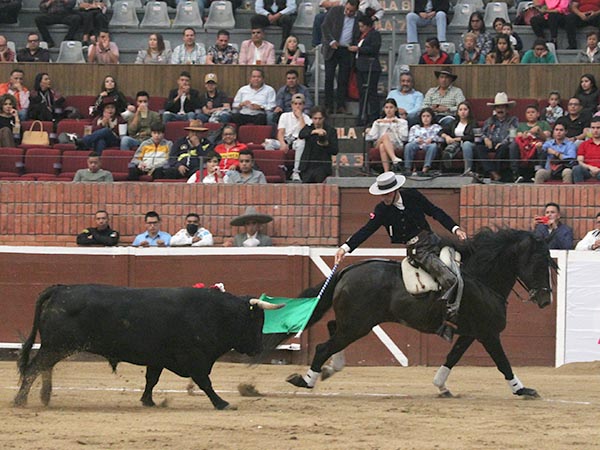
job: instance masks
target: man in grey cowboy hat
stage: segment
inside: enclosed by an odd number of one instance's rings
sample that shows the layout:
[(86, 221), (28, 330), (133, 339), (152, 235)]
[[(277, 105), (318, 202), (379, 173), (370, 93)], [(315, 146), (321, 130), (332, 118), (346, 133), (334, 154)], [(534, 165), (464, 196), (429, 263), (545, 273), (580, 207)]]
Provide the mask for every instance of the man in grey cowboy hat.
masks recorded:
[(453, 85), (458, 76), (452, 72), (451, 67), (445, 67), (434, 72), (438, 82), (438, 86), (429, 89), (425, 95), (422, 106), (423, 108), (428, 107), (432, 108), (435, 114), (435, 121), (443, 126), (453, 120), (453, 117), (457, 111), (458, 104), (466, 100), (463, 91), (459, 88)]
[[(482, 130), (483, 142), (476, 144), (475, 149), (476, 159), (481, 161), (484, 171), (489, 174), (492, 181), (501, 181), (501, 176), (499, 172), (501, 162), (509, 160), (513, 175), (516, 178), (518, 174), (518, 167), (520, 156), (519, 146), (514, 141), (518, 125), (518, 117), (508, 115), (508, 109), (514, 105), (516, 101), (509, 101), (508, 96), (505, 92), (500, 92), (496, 94), (493, 103), (487, 103), (487, 105), (493, 107), (493, 114), (484, 123)], [(490, 159), (488, 153), (495, 153), (494, 159)]]
[[(369, 191), (372, 195), (381, 196), (382, 200), (370, 215), (369, 221), (349, 238), (338, 250), (335, 256), (335, 263), (340, 263), (347, 253), (351, 252), (367, 239), (381, 227), (385, 228), (393, 244), (407, 244), (407, 254), (435, 278), (445, 291), (443, 297), (448, 303), (447, 321), (455, 324), (457, 308), (453, 308), (454, 302), (451, 295), (457, 280), (456, 275), (438, 258), (440, 237), (433, 233), (426, 219), (426, 215), (431, 216), (451, 232), (462, 240), (467, 238), (466, 234), (455, 221), (440, 208), (434, 205), (416, 189), (400, 189), (407, 179), (402, 175), (397, 175), (392, 172), (385, 172), (378, 176), (375, 183), (370, 186)], [(440, 335), (451, 342), (453, 334), (452, 327), (447, 326), (440, 330)]]
[(245, 247), (272, 246), (273, 244), (271, 239), (268, 235), (261, 233), (260, 226), (273, 221), (273, 217), (269, 215), (259, 213), (254, 206), (248, 206), (243, 214), (231, 220), (231, 226), (244, 226), (245, 231), (236, 235), (233, 240), (226, 240), (223, 245), (227, 247), (233, 246), (238, 247)]

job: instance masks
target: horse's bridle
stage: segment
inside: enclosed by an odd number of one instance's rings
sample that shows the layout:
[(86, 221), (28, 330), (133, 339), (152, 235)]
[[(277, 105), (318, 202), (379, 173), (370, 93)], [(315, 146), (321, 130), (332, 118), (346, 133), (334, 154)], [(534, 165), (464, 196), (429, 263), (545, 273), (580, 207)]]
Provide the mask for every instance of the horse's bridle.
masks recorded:
[(529, 289), (526, 285), (521, 279), (522, 278), (517, 277), (516, 281), (520, 284), (523, 289), (527, 291), (529, 295), (529, 299), (523, 299), (519, 294), (516, 289), (512, 289), (516, 296), (523, 302), (529, 302), (527, 301), (533, 302), (533, 300), (538, 294), (546, 292), (552, 293), (552, 288), (535, 288)]

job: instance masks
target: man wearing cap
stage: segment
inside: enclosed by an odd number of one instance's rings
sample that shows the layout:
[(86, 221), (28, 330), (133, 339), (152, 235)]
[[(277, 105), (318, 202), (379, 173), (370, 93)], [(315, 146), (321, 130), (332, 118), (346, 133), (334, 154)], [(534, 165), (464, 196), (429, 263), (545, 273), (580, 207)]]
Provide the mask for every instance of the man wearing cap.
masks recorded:
[(195, 89), (191, 88), (191, 74), (186, 71), (182, 71), (177, 81), (178, 87), (170, 91), (165, 106), (165, 111), (163, 114), (163, 122), (166, 123), (170, 121), (188, 121), (195, 118), (195, 111), (199, 106), (199, 92)]
[(187, 178), (202, 166), (202, 159), (206, 154), (209, 149), (210, 145), (201, 138), (200, 134), (208, 130), (207, 128), (203, 127), (201, 122), (197, 119), (190, 121), (189, 126), (183, 128), (188, 131), (188, 135), (177, 140), (171, 147), (168, 166), (164, 171), (164, 178), (171, 179), (176, 179)]
[(226, 30), (222, 29), (217, 32), (216, 44), (208, 48), (205, 64), (211, 65), (212, 64), (238, 64), (239, 60), (239, 54), (235, 47), (229, 43), (230, 33)]
[(235, 218), (230, 222), (231, 226), (243, 226), (245, 230), (234, 237), (233, 240), (229, 239), (224, 242), (224, 246), (229, 247), (233, 246), (238, 247), (258, 247), (273, 246), (271, 238), (267, 235), (260, 232), (261, 225), (271, 222), (274, 218), (270, 215), (258, 213), (255, 207), (249, 205), (243, 214)]
[[(335, 257), (335, 263), (340, 263), (347, 253), (351, 252), (367, 239), (381, 227), (385, 227), (392, 243), (407, 244), (407, 254), (435, 278), (442, 288), (446, 291), (442, 298), (448, 301), (447, 320), (455, 323), (457, 311), (453, 307), (452, 294), (457, 281), (456, 276), (438, 257), (440, 238), (437, 234), (433, 233), (426, 219), (426, 215), (432, 217), (462, 240), (467, 238), (466, 234), (453, 219), (441, 209), (433, 204), (416, 189), (400, 189), (406, 181), (406, 177), (389, 172), (385, 172), (378, 176), (375, 183), (369, 188), (369, 192), (373, 195), (381, 196), (382, 200), (370, 215), (370, 220), (359, 230), (350, 237), (338, 250)], [(451, 340), (453, 332), (449, 327), (445, 327), (442, 337)]]
[[(510, 160), (510, 164), (515, 180), (518, 175), (518, 168), (520, 157), (520, 151), (518, 145), (514, 140), (518, 125), (518, 118), (514, 116), (509, 116), (508, 109), (516, 103), (515, 101), (509, 101), (507, 93), (501, 92), (496, 94), (495, 98), (493, 103), (486, 104), (493, 107), (493, 114), (484, 123), (482, 130), (483, 142), (476, 144), (475, 149), (476, 158), (480, 160), (485, 172), (489, 174), (492, 181), (501, 181), (501, 176), (499, 170), (502, 161)], [(496, 153), (494, 159), (489, 159), (488, 152)]]
[(430, 89), (426, 92), (423, 102), (422, 107), (431, 107), (435, 114), (435, 121), (442, 126), (447, 125), (453, 120), (457, 110), (458, 104), (466, 100), (463, 91), (452, 83), (459, 77), (453, 73), (451, 68), (448, 67), (434, 72), (438, 82), (438, 86)]
[(199, 119), (204, 123), (208, 122), (227, 123), (231, 120), (231, 106), (229, 102), (227, 94), (217, 89), (218, 81), (217, 75), (213, 73), (208, 73), (204, 79), (206, 91), (200, 98), (199, 102), (199, 106), (201, 110), (197, 117)]

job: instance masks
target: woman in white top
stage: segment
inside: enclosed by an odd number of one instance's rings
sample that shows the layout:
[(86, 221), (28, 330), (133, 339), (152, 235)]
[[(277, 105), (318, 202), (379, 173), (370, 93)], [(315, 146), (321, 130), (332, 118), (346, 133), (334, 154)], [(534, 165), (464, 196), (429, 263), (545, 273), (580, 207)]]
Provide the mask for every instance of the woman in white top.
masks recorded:
[(400, 118), (396, 101), (393, 99), (387, 99), (383, 107), (382, 118), (375, 120), (367, 136), (367, 140), (375, 141), (375, 146), (379, 151), (384, 171), (390, 171), (390, 161), (393, 165), (393, 169), (401, 171), (400, 163), (403, 161), (395, 153), (396, 149), (401, 150), (408, 136), (408, 123), (404, 118)]
[(148, 48), (145, 50), (139, 50), (135, 63), (138, 64), (166, 64), (170, 62), (171, 58), (171, 50), (165, 48), (164, 37), (159, 33), (153, 33), (149, 35), (148, 42)]

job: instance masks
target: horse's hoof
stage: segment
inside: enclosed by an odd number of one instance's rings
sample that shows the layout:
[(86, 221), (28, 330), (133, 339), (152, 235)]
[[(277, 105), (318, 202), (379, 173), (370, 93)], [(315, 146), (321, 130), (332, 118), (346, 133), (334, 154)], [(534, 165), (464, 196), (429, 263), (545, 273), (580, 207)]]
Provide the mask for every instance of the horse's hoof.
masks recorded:
[(14, 407), (19, 407), (21, 408), (26, 406), (27, 400), (22, 398), (17, 397), (17, 398), (14, 399), (13, 404)]
[(143, 406), (148, 407), (152, 407), (156, 406), (153, 400), (149, 399), (141, 399)]
[(311, 387), (306, 383), (304, 379), (301, 375), (296, 373), (297, 374), (293, 374), (286, 378), (286, 381), (291, 384), (297, 387), (305, 388), (310, 389)]
[(454, 395), (448, 390), (444, 390), (446, 391), (443, 391), (438, 394), (438, 398), (454, 398)]
[(335, 370), (333, 367), (327, 365), (322, 367), (321, 376), (321, 380), (323, 380), (323, 381), (329, 378), (334, 375), (336, 371)]
[(193, 396), (194, 394), (194, 385), (193, 383), (189, 383), (186, 388), (187, 392), (187, 393), (189, 396)]
[(540, 396), (535, 389), (523, 387), (524, 388), (519, 389), (515, 394), (526, 399), (533, 399), (540, 398)]
[(215, 409), (220, 410), (228, 410), (232, 411), (237, 410), (237, 407), (228, 403), (229, 402), (223, 402), (223, 404), (218, 404), (220, 405), (215, 406)]

